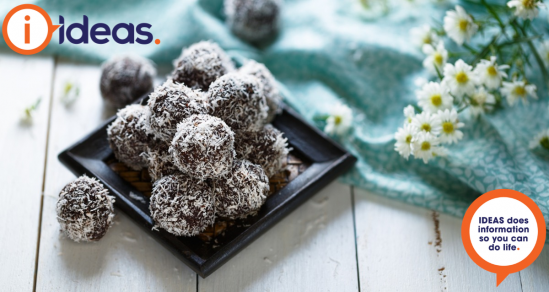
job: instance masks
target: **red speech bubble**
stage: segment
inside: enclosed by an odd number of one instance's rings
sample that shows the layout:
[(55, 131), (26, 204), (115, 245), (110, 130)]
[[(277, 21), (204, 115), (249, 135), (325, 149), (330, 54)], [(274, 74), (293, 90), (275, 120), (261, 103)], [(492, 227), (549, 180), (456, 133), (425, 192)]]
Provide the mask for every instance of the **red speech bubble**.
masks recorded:
[[(2, 32), (4, 39), (9, 47), (14, 51), (20, 54), (26, 55), (30, 55), (35, 54), (43, 50), (49, 43), (55, 30), (61, 26), (59, 25), (53, 25), (50, 16), (43, 9), (38, 6), (31, 4), (23, 4), (16, 7), (9, 11), (4, 20), (2, 27)], [(36, 47), (31, 49), (26, 49), (18, 46), (16, 41), (12, 40), (12, 38), (18, 38), (25, 39), (25, 43), (29, 43), (30, 35), (30, 26), (26, 26), (25, 29), (24, 36), (23, 33), (18, 33), (18, 35), (10, 35), (8, 28), (14, 14), (25, 9), (32, 10), (40, 14), (44, 19), (46, 23), (47, 35), (42, 43)], [(30, 18), (27, 14), (24, 19), (29, 22)]]
[[(497, 287), (509, 274), (521, 271), (533, 263), (542, 251), (546, 237), (546, 227), (542, 212), (533, 200), (527, 196), (517, 191), (508, 189), (500, 189), (491, 191), (477, 198), (470, 206), (466, 212), (463, 220), (461, 229), (462, 239), (466, 252), (475, 263), (482, 268), (497, 275)], [(471, 222), (478, 209), (488, 202), (499, 198), (508, 198), (515, 199), (517, 204), (523, 203), (534, 216), (537, 229), (537, 237), (534, 247), (526, 257), (518, 262), (508, 265), (497, 265), (488, 261), (480, 255), (473, 245), (470, 232), (472, 223), (477, 225), (477, 222)], [(513, 252), (520, 252), (520, 248), (510, 250), (508, 245), (507, 247), (509, 251), (498, 252), (498, 256), (509, 256)], [(502, 215), (506, 218), (510, 216), (516, 216), (513, 214), (498, 214), (498, 216)], [(492, 236), (497, 234), (489, 234)], [(505, 212), (512, 213), (508, 211)]]

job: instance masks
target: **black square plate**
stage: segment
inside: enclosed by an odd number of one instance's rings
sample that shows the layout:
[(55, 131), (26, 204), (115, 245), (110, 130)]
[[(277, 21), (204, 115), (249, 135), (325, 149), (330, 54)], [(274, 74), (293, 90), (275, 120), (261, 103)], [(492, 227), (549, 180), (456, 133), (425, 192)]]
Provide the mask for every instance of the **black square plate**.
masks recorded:
[(163, 230), (155, 231), (151, 230), (154, 224), (148, 207), (149, 199), (110, 168), (106, 161), (112, 159), (113, 155), (108, 143), (106, 127), (116, 118), (111, 118), (103, 125), (80, 141), (59, 154), (59, 160), (77, 176), (84, 174), (98, 178), (116, 198), (115, 206), (127, 214), (153, 237), (202, 277), (208, 276), (317, 192), (347, 170), (356, 162), (356, 158), (336, 144), (325, 135), (302, 120), (292, 109), (284, 105), (282, 114), (277, 116), (273, 125), (284, 133), (293, 149), (291, 154), (300, 158), (310, 164), (306, 170), (284, 187), (269, 197), (257, 215), (252, 218), (246, 224), (235, 229), (225, 238), (224, 242), (214, 245), (205, 243), (197, 237), (177, 237)]

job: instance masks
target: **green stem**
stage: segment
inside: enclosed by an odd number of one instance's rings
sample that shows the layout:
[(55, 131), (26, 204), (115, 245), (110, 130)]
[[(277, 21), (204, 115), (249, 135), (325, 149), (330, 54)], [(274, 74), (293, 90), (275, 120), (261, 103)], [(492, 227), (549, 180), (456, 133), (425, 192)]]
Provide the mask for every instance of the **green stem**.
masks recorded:
[[(531, 40), (530, 40), (526, 42), (532, 52), (539, 66), (543, 76), (544, 82), (548, 83), (549, 82), (548, 73), (542, 58)], [(516, 23), (515, 19), (512, 23), (513, 26), (517, 32), (520, 31), (524, 37), (528, 37), (526, 31)]]
[(478, 54), (478, 52), (470, 46), (468, 44), (464, 43), (463, 46), (465, 48), (470, 51), (470, 52), (474, 54)]

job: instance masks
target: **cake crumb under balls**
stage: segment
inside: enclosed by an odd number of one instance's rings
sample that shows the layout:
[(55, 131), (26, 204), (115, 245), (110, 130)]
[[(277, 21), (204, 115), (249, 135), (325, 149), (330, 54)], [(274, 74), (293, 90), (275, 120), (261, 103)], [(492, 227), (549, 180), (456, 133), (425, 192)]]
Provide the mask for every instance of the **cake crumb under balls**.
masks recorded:
[(149, 96), (148, 105), (150, 109), (149, 128), (149, 132), (157, 138), (166, 142), (171, 142), (177, 130), (177, 125), (184, 119), (196, 114), (202, 114), (206, 112), (204, 105), (204, 96), (200, 92), (193, 90), (182, 84), (175, 83), (171, 80), (167, 80), (165, 83), (157, 87)]
[(172, 155), (174, 164), (184, 173), (197, 179), (219, 178), (230, 171), (235, 156), (234, 145), (234, 132), (219, 118), (208, 115), (194, 115), (180, 122), (177, 128), (177, 133), (172, 142), (169, 150)]
[(107, 103), (116, 108), (121, 108), (131, 103), (140, 97), (152, 90), (154, 85), (154, 79), (156, 75), (156, 70), (152, 62), (145, 58), (134, 55), (123, 55), (116, 56), (103, 63), (100, 81), (100, 88), (102, 96)]
[(250, 215), (255, 215), (260, 208), (265, 202), (270, 188), (268, 179), (264, 171), (261, 166), (252, 163), (246, 160), (236, 160), (230, 173), (223, 178), (213, 182), (216, 204), (216, 215), (231, 219), (244, 218)]
[(209, 41), (201, 41), (190, 46), (190, 47), (183, 49), (181, 56), (173, 62), (175, 69), (172, 73), (172, 78), (175, 82), (184, 84), (193, 89), (198, 89), (203, 91), (207, 91), (211, 83), (220, 77), (236, 69), (229, 56), (216, 43)]
[(207, 95), (207, 109), (209, 114), (220, 118), (226, 122), (234, 131), (255, 131), (261, 129), (267, 117), (267, 113), (268, 109), (263, 91), (263, 87), (258, 79), (254, 76), (235, 72), (225, 75), (218, 79), (211, 85)]
[(150, 138), (147, 132), (148, 114), (149, 108), (145, 106), (134, 104), (136, 105), (130, 105), (118, 111), (116, 120), (107, 128), (108, 139), (110, 146), (113, 151), (116, 158), (134, 170), (140, 170), (148, 166), (147, 158), (142, 155), (146, 151)]
[(282, 97), (279, 92), (275, 79), (271, 72), (267, 69), (265, 65), (257, 62), (252, 59), (244, 64), (240, 69), (239, 67), (239, 72), (252, 75), (258, 78), (262, 85), (268, 108), (268, 115), (266, 121), (268, 124), (273, 120), (275, 116), (281, 112), (280, 104), (282, 101)]
[(107, 189), (94, 178), (90, 178), (85, 175), (66, 185), (60, 192), (56, 208), (57, 214), (57, 219), (61, 227), (61, 231), (71, 239), (77, 242), (83, 241), (87, 242), (100, 240), (106, 233), (113, 224), (114, 211), (113, 207), (114, 197), (110, 196)]
[(155, 222), (153, 229), (161, 228), (177, 236), (194, 236), (205, 230), (206, 227), (213, 224), (215, 218), (214, 209), (213, 192), (211, 187), (204, 181), (193, 179), (185, 175), (179, 174), (163, 177), (154, 183), (149, 207), (152, 217)]
[(224, 0), (224, 9), (226, 17), (226, 22), (234, 34), (243, 39), (250, 42), (259, 42), (270, 38), (278, 32), (280, 23), (280, 16), (283, 0)]
[(238, 159), (246, 159), (263, 167), (267, 176), (271, 177), (286, 167), (289, 150), (286, 138), (283, 137), (283, 133), (268, 123), (262, 130), (255, 132), (245, 132), (237, 133), (235, 137), (235, 149)]

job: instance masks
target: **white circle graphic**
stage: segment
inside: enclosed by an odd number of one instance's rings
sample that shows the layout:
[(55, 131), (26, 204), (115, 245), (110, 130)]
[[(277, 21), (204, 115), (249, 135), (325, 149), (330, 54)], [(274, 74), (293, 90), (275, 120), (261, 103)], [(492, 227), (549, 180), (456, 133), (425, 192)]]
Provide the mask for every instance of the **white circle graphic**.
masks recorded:
[[(30, 50), (35, 49), (42, 45), (47, 38), (49, 29), (47, 21), (42, 14), (32, 9), (22, 9), (22, 10), (15, 12), (9, 20), (7, 27), (7, 33), (10, 40), (15, 46), (23, 50)], [(30, 20), (26, 20), (27, 17)]]

